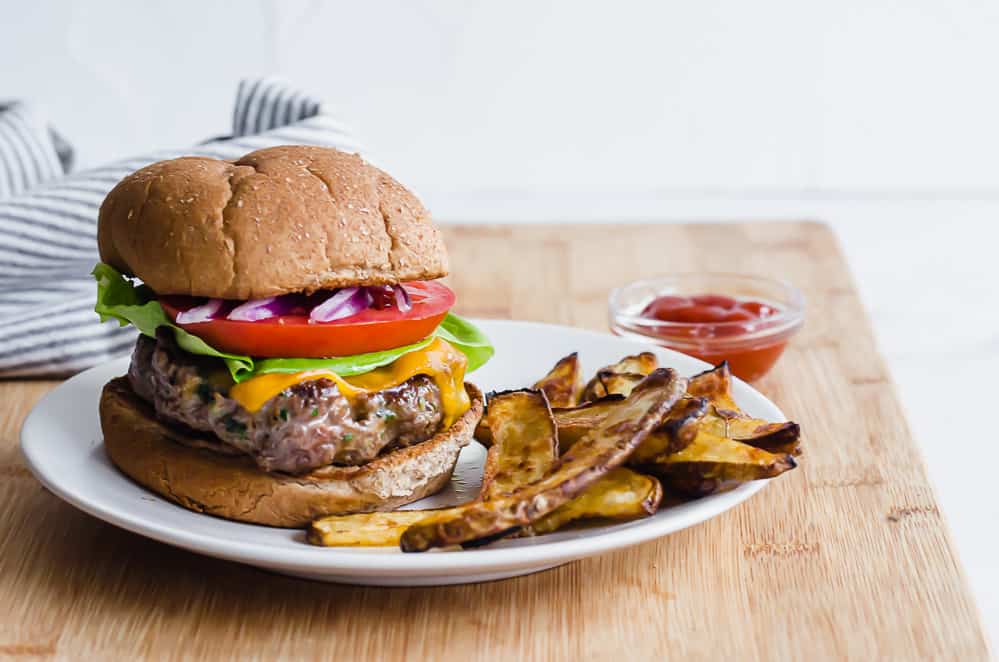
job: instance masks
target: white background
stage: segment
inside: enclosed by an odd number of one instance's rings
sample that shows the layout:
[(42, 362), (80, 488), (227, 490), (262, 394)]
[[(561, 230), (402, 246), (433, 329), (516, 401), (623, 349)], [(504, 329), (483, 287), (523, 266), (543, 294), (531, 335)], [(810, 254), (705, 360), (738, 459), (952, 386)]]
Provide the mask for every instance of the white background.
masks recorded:
[[(798, 2), (725, 0), (694, 2), (350, 2), (68, 2), (5, 2), (0, 32), (0, 96), (42, 103), (53, 122), (77, 147), (80, 166), (227, 133), (237, 79), (258, 74), (279, 74), (326, 98), (368, 147), (368, 154), (421, 194), (438, 218), (446, 221), (823, 219), (831, 223), (842, 239), (926, 459), (993, 640), (999, 640), (999, 501), (994, 490), (994, 376), (999, 370), (999, 272), (994, 224), (999, 208), (999, 84), (999, 3), (959, 0)], [(942, 396), (964, 407), (939, 407)]]

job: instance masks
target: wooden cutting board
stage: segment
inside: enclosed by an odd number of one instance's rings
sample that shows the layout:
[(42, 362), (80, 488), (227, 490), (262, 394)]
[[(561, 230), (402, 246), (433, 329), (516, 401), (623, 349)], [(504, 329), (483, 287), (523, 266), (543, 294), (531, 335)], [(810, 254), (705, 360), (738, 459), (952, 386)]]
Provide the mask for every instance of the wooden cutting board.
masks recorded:
[(447, 228), (460, 313), (537, 320), (606, 330), (605, 302), (609, 289), (641, 276), (693, 270), (750, 272), (786, 278), (802, 288), (808, 300), (808, 321), (774, 373), (758, 384), (806, 433), (801, 467), (737, 508), (702, 525), (638, 547), (526, 577), (472, 586), (402, 589), (359, 588), (304, 582), (185, 552), (124, 532), (80, 513), (43, 489), (26, 470), (17, 448), (19, 423), (52, 382), (0, 383), (0, 657), (123, 660), (179, 658), (384, 660), (621, 659), (861, 660), (984, 659), (988, 654), (976, 611), (916, 447), (833, 234), (820, 223), (664, 226), (460, 226)]

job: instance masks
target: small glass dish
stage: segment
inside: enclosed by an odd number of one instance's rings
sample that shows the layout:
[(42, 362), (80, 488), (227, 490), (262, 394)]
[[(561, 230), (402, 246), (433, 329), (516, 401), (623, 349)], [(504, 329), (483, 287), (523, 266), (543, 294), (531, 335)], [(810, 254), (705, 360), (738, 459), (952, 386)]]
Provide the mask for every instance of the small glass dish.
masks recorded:
[[(784, 281), (755, 276), (718, 273), (680, 273), (651, 279), (636, 281), (613, 291), (609, 298), (609, 318), (611, 329), (615, 334), (656, 344), (699, 358), (713, 365), (727, 359), (733, 374), (748, 382), (759, 379), (771, 369), (783, 352), (789, 340), (802, 326), (804, 318), (804, 300), (800, 291)], [(770, 314), (756, 319), (739, 321), (667, 321), (643, 315), (647, 307), (660, 297), (690, 297), (699, 295), (717, 295), (734, 299), (738, 302), (760, 302), (770, 309)]]

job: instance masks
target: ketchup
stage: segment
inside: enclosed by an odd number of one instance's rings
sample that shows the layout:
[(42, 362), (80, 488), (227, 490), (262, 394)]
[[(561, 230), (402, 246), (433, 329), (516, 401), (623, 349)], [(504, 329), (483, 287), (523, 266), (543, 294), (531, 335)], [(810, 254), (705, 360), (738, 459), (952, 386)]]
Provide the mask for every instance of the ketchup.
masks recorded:
[[(769, 371), (785, 349), (789, 338), (783, 334), (751, 340), (747, 337), (765, 328), (769, 319), (782, 312), (781, 308), (767, 302), (715, 294), (699, 294), (690, 296), (665, 295), (655, 298), (642, 311), (641, 316), (648, 319), (685, 325), (662, 330), (659, 334), (665, 344), (670, 345), (670, 340), (676, 340), (675, 348), (712, 364), (727, 360), (733, 373), (746, 381), (756, 380)], [(740, 336), (747, 336), (746, 342), (740, 342)]]

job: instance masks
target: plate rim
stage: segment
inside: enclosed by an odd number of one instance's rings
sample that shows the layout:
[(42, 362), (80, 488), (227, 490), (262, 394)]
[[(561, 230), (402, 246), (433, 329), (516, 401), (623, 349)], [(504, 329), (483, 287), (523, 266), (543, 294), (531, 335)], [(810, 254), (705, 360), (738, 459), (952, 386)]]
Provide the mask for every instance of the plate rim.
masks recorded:
[[(47, 473), (44, 460), (35, 455), (35, 445), (31, 440), (50, 402), (112, 364), (127, 364), (128, 357), (121, 357), (90, 368), (64, 381), (42, 397), (25, 418), (20, 431), (20, 448), (28, 467), (39, 482), (64, 501), (96, 518), (145, 537), (202, 554), (253, 565), (344, 574), (399, 576), (418, 572), (481, 571), (498, 568), (532, 567), (543, 563), (562, 562), (624, 548), (659, 538), (714, 518), (748, 499), (768, 484), (766, 480), (750, 482), (724, 493), (708, 496), (676, 507), (669, 518), (650, 518), (591, 529), (594, 533), (564, 540), (556, 540), (515, 547), (486, 547), (478, 549), (409, 554), (387, 548), (381, 553), (343, 548), (314, 547), (302, 541), (300, 549), (267, 542), (232, 540), (166, 525), (127, 508), (112, 508), (86, 495), (85, 491), (69, 489)], [(542, 327), (550, 331), (581, 334), (616, 340), (636, 347), (646, 346), (669, 355), (678, 355), (707, 369), (709, 364), (671, 349), (582, 328), (533, 321), (474, 319), (474, 323), (484, 326)], [(751, 386), (733, 376), (734, 380), (771, 406), (782, 421), (787, 419), (779, 407)], [(135, 489), (147, 491), (116, 470), (117, 476)], [(210, 515), (185, 511), (191, 517), (215, 517)], [(259, 526), (232, 521), (235, 525)]]

